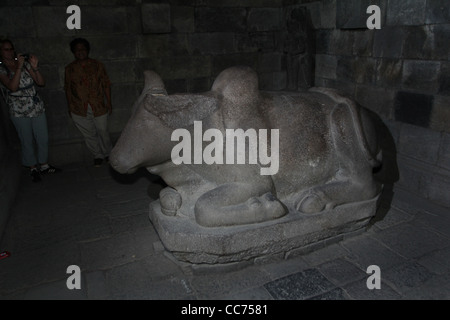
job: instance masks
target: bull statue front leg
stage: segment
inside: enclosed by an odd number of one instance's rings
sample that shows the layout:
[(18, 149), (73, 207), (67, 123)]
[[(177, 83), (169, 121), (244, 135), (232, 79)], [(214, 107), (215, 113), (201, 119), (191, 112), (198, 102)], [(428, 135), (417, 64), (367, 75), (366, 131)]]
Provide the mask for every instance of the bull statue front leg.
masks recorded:
[[(271, 176), (264, 176), (259, 174), (260, 167), (256, 165), (215, 165), (217, 166), (174, 164), (171, 160), (163, 164), (146, 168), (151, 173), (161, 176), (168, 186), (160, 192), (159, 200), (162, 213), (167, 216), (182, 216), (195, 218), (196, 223), (204, 227), (220, 227), (250, 224), (273, 220), (283, 216), (287, 213), (287, 209), (276, 197), (276, 192)], [(212, 181), (211, 177), (219, 168), (221, 169), (223, 179)]]
[(271, 178), (266, 176), (259, 181), (245, 182), (235, 182), (223, 184), (216, 188), (200, 196), (195, 205), (195, 218), (198, 224), (207, 227), (229, 226), (256, 223), (276, 219), (285, 215), (287, 211), (280, 201), (276, 198), (271, 190), (273, 189)]

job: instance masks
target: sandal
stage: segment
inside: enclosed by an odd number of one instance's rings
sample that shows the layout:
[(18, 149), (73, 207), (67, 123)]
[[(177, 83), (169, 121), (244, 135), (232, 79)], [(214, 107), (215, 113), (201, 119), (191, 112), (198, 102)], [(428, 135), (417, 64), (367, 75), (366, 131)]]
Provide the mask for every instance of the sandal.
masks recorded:
[(39, 182), (41, 181), (41, 177), (39, 171), (36, 169), (32, 169), (30, 173), (33, 182)]
[(48, 168), (44, 169), (40, 171), (43, 174), (52, 174), (56, 173), (61, 172), (61, 169), (53, 167), (54, 166), (49, 165)]

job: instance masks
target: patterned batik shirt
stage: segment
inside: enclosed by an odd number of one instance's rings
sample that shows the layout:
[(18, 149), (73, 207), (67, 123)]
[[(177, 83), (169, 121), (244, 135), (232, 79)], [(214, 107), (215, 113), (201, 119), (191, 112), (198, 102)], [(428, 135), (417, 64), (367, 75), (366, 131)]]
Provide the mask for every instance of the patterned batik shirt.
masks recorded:
[[(19, 87), (17, 91), (13, 92), (2, 85), (2, 90), (7, 104), (9, 108), (9, 114), (13, 117), (37, 117), (44, 113), (45, 111), (44, 103), (36, 91), (33, 79), (27, 70), (31, 66), (27, 63), (25, 63), (19, 82)], [(15, 72), (6, 70), (5, 66), (0, 66), (0, 73), (6, 75), (11, 79), (15, 76)]]
[(103, 115), (109, 111), (105, 103), (105, 89), (110, 87), (110, 81), (103, 64), (96, 60), (90, 58), (83, 64), (76, 60), (70, 64), (65, 69), (65, 88), (69, 101), (68, 100), (70, 112), (80, 116), (86, 117), (88, 105), (90, 105), (95, 117)]

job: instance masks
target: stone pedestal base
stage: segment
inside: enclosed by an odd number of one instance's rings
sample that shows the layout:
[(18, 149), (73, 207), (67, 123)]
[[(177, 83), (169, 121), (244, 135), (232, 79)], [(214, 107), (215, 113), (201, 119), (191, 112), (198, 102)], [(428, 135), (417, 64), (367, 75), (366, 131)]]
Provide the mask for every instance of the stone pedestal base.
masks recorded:
[(330, 210), (308, 215), (295, 212), (291, 212), (279, 219), (255, 224), (227, 227), (208, 228), (200, 226), (191, 218), (180, 216), (168, 216), (162, 213), (159, 200), (151, 202), (149, 217), (155, 228), (165, 248), (180, 261), (195, 264), (225, 264), (248, 261), (275, 255), (284, 255), (312, 244), (336, 238), (363, 228), (376, 213), (377, 197), (371, 200), (342, 205)]

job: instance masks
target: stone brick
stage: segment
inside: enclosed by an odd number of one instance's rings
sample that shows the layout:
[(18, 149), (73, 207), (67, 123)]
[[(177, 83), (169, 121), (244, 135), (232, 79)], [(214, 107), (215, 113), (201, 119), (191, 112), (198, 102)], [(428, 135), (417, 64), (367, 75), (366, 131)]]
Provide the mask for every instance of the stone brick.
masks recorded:
[(116, 124), (113, 132), (121, 132), (120, 123), (124, 121), (116, 114), (116, 110), (121, 109), (125, 110), (129, 112), (137, 99), (141, 92), (134, 83), (113, 83), (111, 90), (112, 99), (113, 113), (111, 117)]
[(450, 96), (444, 96), (436, 95), (434, 99), (433, 108), (432, 113), (430, 119), (430, 128), (437, 131), (444, 131), (450, 134)]
[(134, 82), (136, 77), (133, 68), (130, 68), (130, 61), (126, 60), (115, 60), (111, 61), (105, 61), (104, 64), (105, 68), (112, 83), (121, 83)]
[(376, 65), (377, 61), (369, 57), (368, 58), (362, 57), (356, 57), (354, 61), (354, 67), (355, 79), (356, 83), (363, 84), (375, 84), (376, 78)]
[(433, 40), (434, 36), (430, 27), (431, 26), (419, 26), (415, 27), (411, 27), (406, 30), (404, 45), (402, 54), (403, 58), (410, 59), (431, 59), (433, 55), (434, 48)]
[(423, 171), (417, 168), (403, 163), (403, 158), (397, 156), (399, 175), (398, 186), (402, 187), (415, 194), (421, 194), (421, 187), (422, 183), (425, 179), (425, 175)]
[[(113, 100), (113, 112), (108, 121), (108, 128), (111, 135), (111, 140), (114, 134), (115, 135), (119, 136), (123, 129), (123, 123), (130, 119), (131, 113), (131, 107), (134, 101), (130, 99), (126, 99), (125, 103), (120, 100), (125, 100), (124, 98), (120, 99), (116, 93), (112, 98)], [(124, 108), (126, 105), (128, 108)]]
[(367, 28), (366, 22), (369, 16), (366, 11), (370, 5), (378, 5), (381, 10), (381, 24), (383, 28), (385, 21), (384, 14), (386, 11), (386, 0), (341, 0), (337, 2), (336, 17), (336, 27), (343, 29), (354, 29)]
[(141, 8), (143, 33), (167, 33), (171, 31), (170, 5), (165, 3), (144, 3)]
[(133, 5), (134, 6), (129, 6), (125, 7), (127, 18), (127, 24), (126, 29), (129, 34), (141, 34), (142, 32), (141, 12), (141, 8), (142, 7)]
[(140, 37), (139, 46), (139, 57), (146, 58), (159, 58), (163, 56), (170, 56), (189, 55), (189, 51), (190, 51), (188, 35), (184, 33), (173, 33), (169, 34), (151, 34)]
[[(243, 32), (241, 33), (235, 33), (235, 45), (238, 52), (246, 53), (249, 52), (258, 52), (260, 49), (257, 44), (255, 40), (253, 35), (259, 33), (251, 33)], [(273, 47), (273, 38), (271, 41)]]
[(240, 65), (246, 65), (250, 67), (259, 72), (258, 65), (259, 53), (237, 53), (235, 54), (223, 55), (219, 55), (212, 57), (212, 71), (211, 76), (214, 78), (221, 72), (225, 69), (233, 66)]
[(277, 52), (274, 52), (270, 53), (263, 53), (259, 54), (258, 64), (259, 66), (258, 71), (262, 72), (266, 72), (281, 71), (283, 68), (283, 61), (284, 55), (281, 53)]
[(441, 66), (439, 81), (439, 94), (446, 95), (450, 95), (450, 62), (443, 62), (442, 61)]
[(401, 91), (396, 94), (395, 100), (395, 120), (419, 126), (424, 127), (429, 127), (430, 118), (433, 104), (433, 96), (429, 95)]
[(39, 68), (41, 73), (45, 79), (46, 83), (45, 88), (46, 92), (48, 90), (58, 89), (64, 86), (64, 67), (56, 64), (40, 63), (40, 64)]
[(398, 145), (399, 137), (400, 136), (401, 128), (404, 124), (400, 122), (398, 122), (394, 120), (389, 120), (384, 119), (384, 122), (390, 133), (394, 141), (395, 145)]
[(70, 15), (66, 13), (67, 6), (37, 6), (32, 8), (35, 22), (37, 35), (40, 37), (59, 36), (85, 36), (104, 34), (122, 34), (137, 31), (130, 22), (137, 19), (128, 19), (129, 11), (127, 7), (115, 7), (107, 6), (103, 7), (95, 6), (83, 6), (81, 13), (81, 30), (69, 30), (66, 26), (66, 22)]
[(439, 73), (440, 67), (440, 62), (436, 61), (407, 60), (405, 60), (403, 64), (403, 70), (402, 85), (406, 88), (415, 90), (419, 92), (436, 93), (438, 90)]
[(188, 92), (187, 83), (188, 83), (187, 79), (171, 79), (165, 80), (164, 78), (164, 81), (165, 87), (169, 95), (170, 94), (180, 93), (184, 93)]
[(401, 81), (402, 77), (402, 73), (403, 61), (399, 59), (391, 59), (380, 59), (377, 68), (376, 77), (376, 81), (377, 85), (384, 87), (388, 87), (397, 86)]
[(91, 45), (91, 52), (90, 56), (93, 58), (96, 58), (102, 61), (112, 59), (128, 59), (131, 57), (137, 57), (138, 47), (138, 36), (122, 35), (111, 36), (107, 35), (108, 36), (94, 37), (89, 38)]
[(405, 28), (399, 27), (384, 27), (380, 30), (377, 30), (374, 36), (373, 51), (373, 57), (396, 58), (400, 58), (402, 55), (402, 51), (403, 43), (405, 38), (406, 32)]
[(336, 17), (336, 28), (364, 28), (365, 26), (366, 19), (364, 19), (365, 16), (361, 8), (361, 1), (353, 0), (345, 0), (337, 2)]
[(316, 54), (332, 54), (336, 52), (332, 51), (331, 42), (333, 38), (333, 30), (315, 30), (315, 44)]
[[(26, 38), (18, 39), (17, 41), (13, 40), (15, 44), (16, 48), (19, 52), (30, 52), (38, 56), (41, 65), (55, 65), (55, 64), (64, 66), (74, 60), (74, 56), (70, 50), (69, 44), (73, 37), (43, 37), (41, 38)], [(96, 49), (92, 49), (90, 53), (97, 53)], [(91, 43), (91, 46), (95, 47), (95, 43)]]
[(322, 24), (321, 9), (321, 3), (318, 1), (311, 1), (313, 2), (303, 4), (303, 5), (307, 10), (308, 18), (306, 19), (309, 19), (311, 24), (314, 29), (321, 29), (322, 27), (321, 22)]
[(195, 32), (241, 32), (246, 30), (246, 18), (247, 14), (246, 9), (242, 8), (219, 8), (199, 7), (195, 9)]
[[(340, 243), (344, 250), (348, 251), (347, 260), (361, 267), (365, 272), (368, 266), (375, 264), (379, 266), (382, 270), (386, 270), (405, 261), (405, 260), (402, 256), (397, 254), (390, 250), (384, 245), (372, 237), (364, 236), (357, 236), (346, 240), (345, 240)], [(377, 262), (373, 261), (373, 256), (377, 256)]]
[[(284, 1), (282, 0), (224, 0), (220, 1), (214, 0), (189, 0), (193, 2), (193, 4), (210, 7), (279, 7), (283, 5)], [(173, 0), (171, 1), (178, 1), (183, 3), (188, 0)]]
[(358, 279), (366, 278), (367, 276), (366, 272), (365, 272), (353, 264), (343, 259), (336, 259), (323, 264), (318, 267), (319, 271), (326, 276), (326, 278), (333, 282), (335, 285), (341, 286), (354, 281)]
[[(66, 27), (66, 21), (69, 16), (66, 12), (67, 7), (54, 7), (45, 6), (41, 7), (32, 7), (33, 14), (36, 26), (37, 37), (59, 36), (64, 35), (69, 35), (73, 32)], [(82, 22), (84, 22), (84, 13), (82, 17), (83, 18)], [(82, 24), (82, 29), (84, 26)]]
[(359, 56), (372, 56), (372, 49), (373, 45), (374, 33), (377, 31), (371, 30), (366, 30), (363, 29), (359, 30), (355, 30), (353, 33), (354, 38), (353, 49), (353, 54)]
[(323, 0), (321, 3), (321, 9), (320, 13), (321, 21), (321, 28), (335, 28), (336, 26), (336, 11), (337, 1), (335, 0)]
[(447, 133), (443, 133), (441, 141), (441, 147), (439, 155), (438, 163), (438, 167), (439, 166), (448, 170), (450, 170), (450, 133), (446, 132)]
[[(129, 34), (128, 25), (127, 11), (125, 7), (97, 6), (84, 6), (81, 8), (81, 30), (76, 30), (76, 35), (80, 36), (112, 34)], [(62, 27), (60, 28), (67, 30), (65, 19)], [(67, 19), (68, 14), (63, 14), (62, 17)], [(71, 30), (72, 36), (75, 30)], [(62, 9), (65, 11), (66, 7)]]
[(449, 42), (450, 36), (450, 24), (441, 24), (432, 26), (432, 30), (434, 41), (433, 49), (432, 54), (432, 58), (436, 60), (450, 60)]
[(287, 83), (287, 73), (288, 72), (284, 71), (273, 72), (273, 77), (274, 85), (270, 88), (267, 89), (271, 90), (282, 90), (286, 89)]
[(67, 102), (64, 90), (59, 89), (45, 90), (40, 90), (40, 94), (43, 99), (46, 106), (46, 114), (68, 117), (68, 109)]
[(327, 79), (316, 77), (315, 80), (315, 86), (329, 87), (337, 90), (348, 96), (353, 96), (355, 91), (356, 86), (354, 82), (344, 81), (343, 80)]
[(281, 10), (277, 8), (254, 8), (249, 10), (247, 21), (249, 31), (272, 31), (281, 29)]
[(270, 72), (266, 73), (261, 73), (257, 76), (259, 76), (259, 88), (262, 90), (275, 91), (282, 90), (286, 89), (287, 80), (287, 76), (286, 72)]
[(335, 33), (336, 38), (332, 40), (334, 40), (335, 41), (334, 46), (334, 51), (337, 55), (341, 55), (350, 56), (353, 54), (354, 32), (349, 30), (338, 30), (336, 34)]
[(394, 108), (393, 104), (395, 93), (394, 91), (388, 88), (383, 88), (376, 86), (357, 86), (355, 100), (363, 106), (379, 115), (381, 117), (385, 119), (393, 119), (393, 110)]
[(427, 0), (426, 19), (426, 23), (428, 24), (443, 23), (448, 23), (450, 20), (450, 7), (448, 4), (448, 0)]
[(163, 57), (161, 61), (162, 61), (160, 68), (160, 76), (164, 79), (182, 79), (191, 78), (206, 77), (210, 76), (211, 72), (210, 57), (203, 55), (194, 55), (187, 57), (183, 56), (171, 57)]
[[(83, 6), (131, 6), (136, 4), (136, 0), (78, 0), (77, 3), (80, 7)], [(51, 5), (65, 5), (67, 6), (73, 3), (73, 1), (61, 0), (31, 0), (34, 2), (43, 2), (47, 3)]]
[(450, 208), (450, 199), (449, 195), (450, 185), (450, 176), (446, 176), (438, 174), (433, 174), (429, 182), (424, 187), (426, 195), (427, 193), (427, 198), (433, 202), (441, 205), (447, 208)]
[(265, 284), (264, 286), (274, 299), (279, 300), (302, 300), (322, 294), (336, 287), (316, 269), (309, 269), (304, 271), (281, 278)]
[(250, 38), (253, 45), (258, 48), (258, 51), (264, 52), (268, 52), (276, 50), (278, 40), (277, 37), (276, 32), (255, 32), (253, 33), (249, 33)]
[[(50, 144), (60, 141), (68, 140), (72, 137), (73, 138), (74, 136), (71, 136), (70, 126), (72, 124), (67, 112), (67, 108), (65, 103), (65, 105), (55, 106), (51, 106), (55, 108), (64, 106), (66, 111), (63, 115), (47, 111), (46, 114), (48, 126), (49, 140)], [(51, 109), (47, 104), (46, 109)], [(74, 135), (78, 138), (81, 135)]]
[(412, 125), (403, 125), (400, 134), (398, 153), (431, 164), (435, 164), (437, 163), (440, 145), (440, 133), (429, 129), (427, 129)]
[(403, 1), (389, 1), (389, 5), (387, 9), (387, 16), (386, 23), (388, 26), (411, 25), (423, 25), (425, 22), (426, 5), (426, 1), (420, 0), (405, 0)]
[(173, 32), (194, 32), (195, 28), (194, 20), (194, 8), (186, 6), (172, 6), (171, 8), (172, 26)]
[(336, 72), (337, 76), (337, 79), (341, 79), (345, 81), (368, 84), (375, 83), (375, 77), (376, 61), (370, 58), (346, 57), (340, 57), (337, 62), (337, 68)]
[(205, 92), (210, 90), (213, 82), (210, 77), (201, 77), (203, 78), (188, 79), (187, 82), (187, 92), (194, 93), (198, 93)]
[(432, 273), (422, 266), (416, 262), (410, 262), (397, 267), (388, 270), (383, 274), (383, 278), (387, 279), (391, 283), (402, 293), (408, 292), (412, 287), (417, 287), (432, 278)]
[(219, 54), (234, 53), (237, 51), (234, 47), (235, 43), (235, 38), (233, 33), (195, 33), (190, 36), (190, 40), (192, 52), (195, 54)]
[(324, 78), (332, 79), (336, 79), (337, 59), (337, 57), (333, 55), (317, 54), (316, 57), (316, 63), (315, 72), (316, 76)]
[[(36, 37), (36, 26), (34, 23), (32, 8), (30, 7), (18, 7), (1, 7), (0, 31), (0, 35), (4, 37), (10, 38), (14, 38), (25, 37)], [(17, 1), (14, 1), (14, 5), (17, 5)]]

